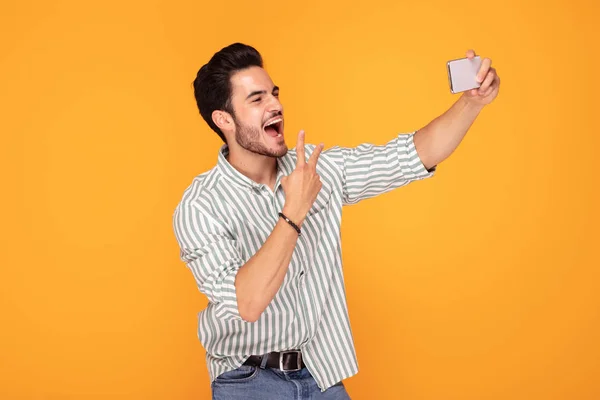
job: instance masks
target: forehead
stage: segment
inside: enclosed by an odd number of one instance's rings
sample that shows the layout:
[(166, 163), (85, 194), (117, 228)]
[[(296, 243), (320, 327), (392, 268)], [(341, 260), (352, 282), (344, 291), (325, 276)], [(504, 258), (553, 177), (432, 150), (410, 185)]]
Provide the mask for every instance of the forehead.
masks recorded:
[(267, 72), (262, 68), (254, 66), (237, 72), (231, 77), (232, 89), (232, 94), (234, 98), (237, 97), (244, 99), (252, 92), (264, 90), (270, 92), (274, 86), (273, 82)]

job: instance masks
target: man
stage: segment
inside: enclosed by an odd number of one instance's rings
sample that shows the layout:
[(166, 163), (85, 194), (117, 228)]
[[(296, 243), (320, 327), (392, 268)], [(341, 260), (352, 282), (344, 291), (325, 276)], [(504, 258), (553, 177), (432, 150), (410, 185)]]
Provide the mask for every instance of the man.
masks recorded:
[[(488, 58), (483, 60), (478, 76), (482, 87), (464, 93), (450, 109), (417, 132), (397, 135), (385, 145), (364, 144), (354, 148), (334, 147), (323, 151), (323, 145), (305, 145), (304, 131), (299, 133), (295, 150), (287, 150), (284, 133), (284, 114), (277, 87), (264, 69), (261, 55), (252, 47), (237, 43), (221, 49), (200, 69), (194, 82), (196, 100), (202, 117), (224, 142), (214, 168), (196, 177), (186, 190), (173, 215), (175, 234), (181, 249), (181, 258), (192, 272), (200, 291), (208, 297), (209, 305), (199, 315), (199, 338), (204, 346), (214, 399), (348, 399), (342, 380), (355, 374), (358, 368), (348, 317), (340, 250), (340, 227), (342, 207), (433, 175), (437, 165), (454, 151), (481, 110), (497, 96), (500, 81)], [(473, 58), (475, 53), (469, 50), (466, 57)]]

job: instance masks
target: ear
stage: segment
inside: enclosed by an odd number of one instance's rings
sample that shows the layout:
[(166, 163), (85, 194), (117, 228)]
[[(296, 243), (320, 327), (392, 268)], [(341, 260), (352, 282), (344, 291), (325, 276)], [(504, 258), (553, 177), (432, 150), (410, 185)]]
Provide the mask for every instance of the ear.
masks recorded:
[(222, 132), (234, 130), (234, 124), (233, 119), (229, 113), (225, 111), (221, 110), (215, 110), (212, 114), (212, 119), (215, 124)]

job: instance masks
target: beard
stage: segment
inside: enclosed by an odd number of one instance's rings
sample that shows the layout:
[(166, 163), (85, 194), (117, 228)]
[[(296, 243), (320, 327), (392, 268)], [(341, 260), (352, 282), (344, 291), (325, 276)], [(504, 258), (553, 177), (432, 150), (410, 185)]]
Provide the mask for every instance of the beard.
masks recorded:
[(237, 143), (243, 148), (253, 153), (270, 157), (278, 158), (284, 156), (288, 150), (286, 145), (280, 146), (276, 149), (270, 149), (260, 142), (261, 135), (263, 134), (262, 129), (254, 126), (241, 125), (234, 116), (234, 121), (236, 128), (235, 138)]

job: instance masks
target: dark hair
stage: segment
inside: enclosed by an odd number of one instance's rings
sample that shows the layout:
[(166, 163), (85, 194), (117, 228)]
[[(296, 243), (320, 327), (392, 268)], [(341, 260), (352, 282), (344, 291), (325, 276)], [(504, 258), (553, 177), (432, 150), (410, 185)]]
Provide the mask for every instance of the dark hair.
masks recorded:
[(240, 43), (234, 43), (222, 49), (213, 55), (209, 62), (201, 67), (193, 83), (195, 99), (201, 115), (211, 129), (217, 133), (225, 143), (226, 141), (225, 136), (212, 120), (212, 113), (216, 110), (222, 110), (234, 115), (234, 111), (231, 102), (232, 89), (230, 79), (233, 74), (241, 70), (254, 66), (263, 67), (263, 61), (259, 52), (251, 46)]

